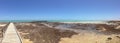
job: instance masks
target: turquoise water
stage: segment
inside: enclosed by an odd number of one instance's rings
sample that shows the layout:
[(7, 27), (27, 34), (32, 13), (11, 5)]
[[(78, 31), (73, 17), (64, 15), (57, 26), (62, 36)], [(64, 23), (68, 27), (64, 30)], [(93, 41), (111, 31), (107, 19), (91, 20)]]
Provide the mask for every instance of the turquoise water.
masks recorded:
[(49, 20), (49, 22), (105, 22), (102, 20)]
[(0, 20), (0, 22), (27, 22), (38, 21), (42, 21), (55, 22), (99, 22), (103, 20)]
[(0, 20), (0, 22), (32, 22), (34, 20)]

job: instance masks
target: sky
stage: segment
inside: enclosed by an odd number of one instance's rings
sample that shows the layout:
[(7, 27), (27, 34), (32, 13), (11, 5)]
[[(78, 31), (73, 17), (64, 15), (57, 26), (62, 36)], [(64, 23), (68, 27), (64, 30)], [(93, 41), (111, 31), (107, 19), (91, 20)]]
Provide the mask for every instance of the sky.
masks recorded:
[(120, 0), (0, 0), (0, 20), (120, 20)]

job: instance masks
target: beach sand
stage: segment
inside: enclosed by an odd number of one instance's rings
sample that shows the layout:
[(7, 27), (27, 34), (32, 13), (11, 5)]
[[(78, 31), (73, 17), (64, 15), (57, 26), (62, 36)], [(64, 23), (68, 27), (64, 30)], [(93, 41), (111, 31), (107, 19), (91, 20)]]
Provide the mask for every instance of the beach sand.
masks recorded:
[(70, 38), (61, 38), (61, 41), (58, 43), (120, 43), (120, 35), (116, 35), (112, 34), (114, 35), (110, 35), (96, 34), (91, 33), (93, 34), (84, 33), (84, 34), (79, 33), (78, 35), (74, 35)]

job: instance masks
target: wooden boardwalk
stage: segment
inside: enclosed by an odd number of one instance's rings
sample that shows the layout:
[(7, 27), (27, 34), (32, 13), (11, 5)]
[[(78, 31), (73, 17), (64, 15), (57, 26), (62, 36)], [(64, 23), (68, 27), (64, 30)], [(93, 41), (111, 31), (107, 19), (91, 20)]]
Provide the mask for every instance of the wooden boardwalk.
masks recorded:
[(8, 26), (8, 27), (5, 33), (3, 38), (2, 43), (22, 43), (21, 39), (18, 33), (17, 32), (15, 25), (12, 23), (11, 22)]

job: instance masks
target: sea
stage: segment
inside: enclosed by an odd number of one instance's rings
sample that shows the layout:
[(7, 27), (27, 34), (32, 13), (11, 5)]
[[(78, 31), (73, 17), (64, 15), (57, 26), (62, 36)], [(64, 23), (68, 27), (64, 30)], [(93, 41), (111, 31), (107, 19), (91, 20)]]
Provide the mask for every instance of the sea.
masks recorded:
[(0, 22), (32, 22), (34, 20), (0, 20)]
[(0, 22), (32, 22), (37, 21), (41, 21), (54, 22), (106, 22), (103, 20), (0, 20)]

